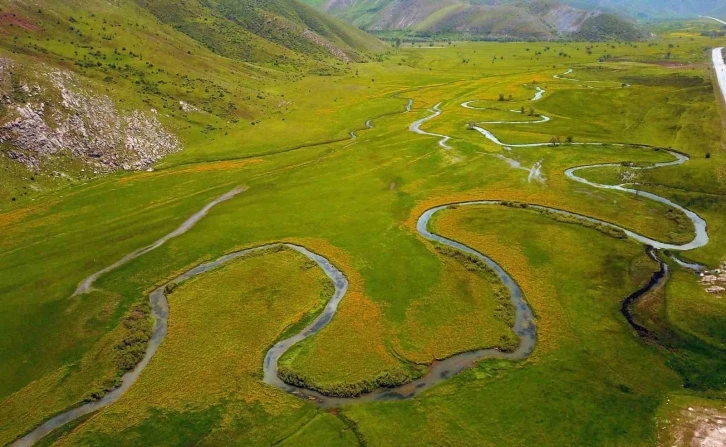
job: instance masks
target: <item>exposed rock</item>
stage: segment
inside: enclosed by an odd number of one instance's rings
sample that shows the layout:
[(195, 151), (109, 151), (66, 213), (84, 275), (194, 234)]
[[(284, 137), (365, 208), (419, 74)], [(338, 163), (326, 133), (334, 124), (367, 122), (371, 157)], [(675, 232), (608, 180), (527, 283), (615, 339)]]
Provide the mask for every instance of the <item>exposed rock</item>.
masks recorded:
[(637, 172), (635, 171), (624, 171), (620, 176), (621, 183), (633, 183), (637, 181), (639, 176)]
[(345, 62), (349, 62), (352, 60), (347, 53), (330, 41), (306, 27), (281, 17), (276, 17), (268, 16), (268, 22), (283, 29), (293, 30), (304, 38), (316, 45), (325, 49), (334, 57)]
[(704, 284), (711, 284), (717, 281), (718, 279), (718, 277), (714, 275), (705, 275), (701, 278), (701, 282)]
[(200, 112), (200, 109), (184, 101), (179, 101), (180, 107), (183, 112)]
[(334, 57), (341, 60), (345, 62), (350, 62), (351, 60), (349, 56), (340, 48), (309, 29), (302, 30), (302, 36), (308, 40), (319, 46), (321, 46), (328, 50)]
[(716, 294), (720, 294), (726, 290), (726, 261), (721, 263), (721, 267), (710, 271), (702, 272), (700, 275), (700, 283), (708, 293)]
[[(106, 173), (121, 169), (132, 170), (145, 169), (164, 156), (183, 149), (177, 137), (164, 129), (153, 110), (149, 112), (134, 110), (127, 112), (119, 110), (108, 96), (96, 94), (83, 89), (74, 73), (63, 71), (53, 71), (37, 74), (39, 83), (30, 88), (26, 82), (19, 84), (10, 72), (13, 62), (3, 58), (0, 62), (0, 93), (7, 112), (0, 123), (0, 142), (8, 144), (14, 148), (7, 152), (8, 157), (26, 165), (29, 169), (38, 170), (51, 158), (66, 154), (88, 165), (90, 173)], [(18, 98), (17, 90), (23, 94)]]

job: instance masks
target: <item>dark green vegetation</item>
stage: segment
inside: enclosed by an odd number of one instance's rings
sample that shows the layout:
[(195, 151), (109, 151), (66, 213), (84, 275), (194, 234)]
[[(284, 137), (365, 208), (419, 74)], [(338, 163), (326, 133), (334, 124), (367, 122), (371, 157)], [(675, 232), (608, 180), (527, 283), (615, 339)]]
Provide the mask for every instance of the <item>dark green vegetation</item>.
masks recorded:
[(549, 210), (535, 208), (531, 208), (525, 203), (521, 203), (504, 201), (501, 205), (513, 208), (526, 209), (531, 209), (543, 215), (562, 223), (568, 223), (582, 225), (596, 230), (602, 233), (618, 239), (627, 239), (627, 235), (622, 230), (594, 222), (592, 222), (572, 216), (560, 214)]
[[(135, 360), (149, 327), (144, 307), (150, 290), (200, 263), (238, 249), (275, 241), (297, 242), (329, 258), (347, 277), (351, 286), (330, 326), (302, 344), (289, 371), (311, 383), (349, 386), (413, 377), (421, 365), (473, 348), (511, 346), (511, 310), (503, 306), (501, 287), (467, 260), (440, 250), (416, 236), (415, 221), (423, 209), (477, 198), (543, 205), (598, 218), (664, 241), (682, 242), (692, 235), (675, 212), (646, 198), (588, 187), (564, 178), (565, 168), (596, 163), (649, 163), (671, 159), (665, 152), (637, 146), (552, 146), (503, 150), (466, 125), (510, 116), (511, 112), (464, 109), (460, 103), (477, 99), (480, 107), (527, 108), (554, 119), (549, 123), (488, 126), (502, 141), (528, 143), (572, 136), (576, 141), (623, 142), (676, 148), (693, 157), (687, 164), (638, 173), (640, 186), (697, 212), (708, 221), (711, 243), (681, 256), (714, 267), (725, 258), (726, 195), (721, 105), (709, 75), (709, 49), (726, 41), (701, 35), (701, 26), (674, 31), (648, 43), (456, 43), (449, 48), (401, 49), (349, 64), (297, 41), (288, 48), (284, 36), (259, 36), (259, 60), (233, 56), (230, 41), (215, 43), (192, 34), (238, 23), (223, 2), (186, 3), (209, 27), (192, 28), (188, 9), (172, 20), (170, 11), (128, 2), (45, 3), (42, 10), (3, 3), (3, 55), (15, 61), (17, 78), (47, 80), (46, 72), (68, 70), (89, 92), (106, 95), (120, 110), (157, 110), (160, 122), (179, 139), (183, 149), (154, 164), (154, 171), (87, 175), (80, 165), (71, 180), (28, 169), (4, 156), (0, 221), (0, 443), (5, 444), (117, 379), (119, 372)], [(491, 256), (517, 280), (537, 316), (538, 342), (533, 355), (523, 362), (486, 361), (412, 400), (351, 406), (331, 413), (262, 383), (263, 353), (277, 340), (309, 321), (331, 290), (325, 277), (297, 255), (283, 251), (239, 261), (182, 285), (170, 294), (169, 335), (138, 381), (118, 402), (46, 440), (57, 445), (272, 445), (441, 445), (584, 445), (651, 446), (657, 441), (655, 420), (671, 397), (720, 399), (723, 395), (724, 317), (722, 300), (705, 294), (690, 273), (675, 269), (662, 301), (637, 316), (662, 336), (654, 342), (640, 339), (620, 313), (621, 300), (645, 284), (658, 267), (636, 243), (568, 219), (514, 206), (450, 209), (434, 222), (434, 230)], [(71, 297), (80, 280), (170, 232), (205, 204), (238, 185), (248, 190), (217, 206), (190, 231), (98, 279), (92, 293)], [(440, 148), (433, 137), (408, 132), (409, 125), (439, 102), (443, 114), (421, 126), (429, 132), (451, 135), (451, 151)], [(540, 161), (545, 182), (534, 181), (492, 154), (505, 155), (528, 167)], [(606, 183), (620, 183), (627, 165), (586, 174)], [(285, 11), (262, 9), (301, 25), (306, 9), (293, 5)], [(267, 58), (269, 48), (305, 62), (300, 65)], [(547, 90), (541, 102), (530, 103), (536, 85)], [(179, 100), (201, 108), (204, 113), (181, 110)], [(40, 188), (20, 197), (15, 192), (33, 184)], [(572, 68), (571, 81), (552, 78)], [(367, 51), (356, 45), (355, 60)], [(410, 97), (414, 109), (403, 113)]]
[(676, 271), (672, 276), (665, 287), (660, 287), (640, 300), (635, 310), (636, 320), (648, 330), (647, 338), (656, 345), (662, 348), (670, 366), (684, 377), (684, 387), (705, 392), (714, 396), (721, 394), (712, 391), (722, 389), (726, 380), (726, 357), (723, 352), (725, 331), (723, 317), (724, 307), (718, 298), (708, 294), (698, 282), (696, 276), (688, 272)]
[[(467, 270), (481, 275), (486, 277), (491, 284), (494, 291), (494, 298), (497, 305), (494, 314), (495, 318), (503, 322), (510, 327), (514, 326), (515, 314), (515, 310), (510, 298), (510, 292), (498, 280), (494, 271), (480, 259), (451, 248), (443, 246), (437, 246), (436, 250), (443, 255), (452, 257), (465, 266)], [(509, 346), (501, 346), (502, 350), (507, 351), (515, 349), (518, 344), (516, 339), (511, 339)]]

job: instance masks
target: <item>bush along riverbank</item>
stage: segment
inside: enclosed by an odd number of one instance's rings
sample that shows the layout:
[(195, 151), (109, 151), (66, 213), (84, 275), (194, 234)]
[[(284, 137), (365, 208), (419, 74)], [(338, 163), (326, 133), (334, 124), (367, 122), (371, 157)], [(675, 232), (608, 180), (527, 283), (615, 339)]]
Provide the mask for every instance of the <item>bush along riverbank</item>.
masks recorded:
[(542, 215), (562, 223), (567, 223), (580, 225), (594, 229), (606, 235), (619, 239), (627, 239), (627, 234), (621, 229), (600, 223), (594, 222), (564, 213), (531, 206), (525, 203), (504, 201), (500, 204), (507, 207), (525, 209), (531, 210), (537, 212)]

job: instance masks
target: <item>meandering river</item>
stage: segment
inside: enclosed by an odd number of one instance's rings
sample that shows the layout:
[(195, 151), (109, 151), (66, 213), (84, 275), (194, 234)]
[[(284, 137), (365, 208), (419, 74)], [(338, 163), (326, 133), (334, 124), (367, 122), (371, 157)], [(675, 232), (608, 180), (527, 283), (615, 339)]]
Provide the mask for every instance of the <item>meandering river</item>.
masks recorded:
[[(263, 363), (264, 382), (285, 391), (313, 401), (324, 407), (337, 407), (353, 403), (411, 398), (486, 358), (497, 358), (519, 360), (527, 358), (534, 349), (536, 342), (536, 330), (533, 314), (515, 280), (492, 259), (468, 246), (435, 233), (430, 229), (430, 221), (435, 214), (453, 206), (491, 206), (502, 205), (500, 201), (472, 201), (454, 204), (443, 204), (425, 211), (418, 219), (416, 229), (424, 239), (462, 251), (483, 261), (492, 269), (509, 291), (517, 315), (512, 330), (521, 338), (518, 348), (511, 352), (503, 352), (496, 349), (485, 349), (466, 352), (432, 364), (424, 376), (408, 384), (394, 388), (381, 388), (358, 397), (348, 398), (327, 397), (310, 390), (293, 386), (282, 381), (277, 374), (279, 358), (295, 344), (317, 333), (332, 320), (341, 301), (345, 296), (349, 285), (346, 276), (326, 258), (299, 245), (287, 243), (269, 244), (230, 253), (210, 262), (203, 263), (156, 289), (149, 295), (154, 321), (153, 334), (142, 360), (134, 369), (123, 376), (121, 386), (111, 391), (98, 401), (90, 402), (55, 416), (13, 443), (12, 446), (30, 446), (53, 430), (84, 415), (103, 408), (118, 400), (138, 378), (166, 336), (169, 312), (165, 291), (167, 286), (180, 284), (192, 277), (205, 273), (226, 263), (253, 253), (280, 246), (296, 251), (312, 260), (321, 268), (334, 284), (334, 292), (322, 313), (299, 333), (278, 342), (266, 353)], [(665, 198), (621, 185), (605, 185), (592, 182), (576, 175), (580, 170), (617, 166), (621, 164), (597, 164), (570, 168), (564, 172), (568, 178), (595, 188), (638, 194), (682, 211), (694, 224), (695, 236), (691, 242), (679, 245), (661, 242), (638, 234), (614, 224), (590, 217), (534, 204), (528, 207), (564, 214), (624, 231), (631, 238), (650, 247), (674, 250), (688, 250), (708, 244), (706, 222), (695, 213)], [(135, 251), (109, 266), (91, 275), (80, 283), (74, 294), (89, 292), (97, 278), (142, 255), (159, 247), (167, 241), (188, 231), (216, 205), (242, 192), (243, 188), (236, 188), (212, 201), (184, 222), (180, 227), (148, 246)], [(439, 146), (448, 150), (449, 136), (423, 131), (420, 125), (442, 114), (440, 103), (433, 107), (431, 115), (411, 123), (409, 130), (419, 134), (437, 137)], [(714, 64), (725, 101), (726, 99), (726, 67), (719, 48), (713, 51)], [(474, 128), (495, 144), (506, 147), (542, 147), (550, 143), (508, 145), (503, 143), (489, 131), (480, 127)], [(631, 169), (651, 169), (685, 163), (689, 157), (673, 151), (669, 151), (675, 160)], [(495, 121), (478, 124), (506, 124), (543, 123), (550, 120), (547, 116), (538, 121)], [(539, 87), (533, 100), (539, 100), (545, 92)], [(468, 100), (462, 107), (477, 109)], [(410, 112), (412, 104), (410, 99), (405, 109)], [(578, 143), (582, 145), (599, 145), (602, 143)], [(365, 127), (372, 128), (372, 121), (368, 120)]]

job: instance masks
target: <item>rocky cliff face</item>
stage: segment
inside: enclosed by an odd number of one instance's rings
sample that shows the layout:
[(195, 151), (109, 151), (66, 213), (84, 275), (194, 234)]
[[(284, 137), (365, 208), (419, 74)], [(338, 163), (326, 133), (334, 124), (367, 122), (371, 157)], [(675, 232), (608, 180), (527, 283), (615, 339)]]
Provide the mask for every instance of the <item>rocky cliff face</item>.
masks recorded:
[(592, 11), (588, 11), (564, 5), (556, 5), (545, 12), (541, 19), (556, 29), (558, 33), (563, 35), (575, 33), (579, 31), (587, 20), (598, 16), (602, 13), (598, 10)]
[(177, 137), (165, 129), (158, 119), (155, 110), (143, 111), (120, 111), (109, 97), (95, 93), (83, 88), (73, 73), (54, 69), (37, 73), (20, 75), (15, 63), (4, 57), (0, 62), (0, 141), (5, 155), (34, 171), (41, 171), (45, 164), (53, 159), (65, 157), (85, 165), (96, 174), (106, 173), (118, 170), (134, 170), (145, 169), (164, 156), (179, 151), (182, 147)]

